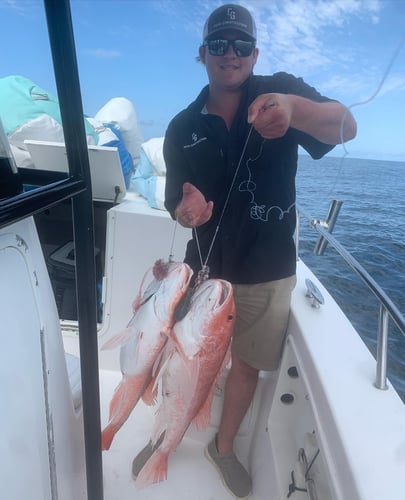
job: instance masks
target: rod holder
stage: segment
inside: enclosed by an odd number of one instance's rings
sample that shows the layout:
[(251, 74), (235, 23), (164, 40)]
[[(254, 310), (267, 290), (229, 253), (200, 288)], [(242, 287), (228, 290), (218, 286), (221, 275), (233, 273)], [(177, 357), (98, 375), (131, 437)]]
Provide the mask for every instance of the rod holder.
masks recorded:
[[(332, 233), (343, 202), (344, 201), (333, 199), (331, 202), (327, 216), (324, 225), (330, 234)], [(318, 238), (314, 248), (314, 253), (317, 255), (323, 255), (324, 252), (328, 243), (326, 239), (321, 235)]]
[(388, 390), (387, 379), (387, 372), (388, 350), (389, 319), (389, 315), (387, 309), (380, 303), (379, 319), (377, 341), (377, 365), (375, 386), (379, 389), (384, 390)]

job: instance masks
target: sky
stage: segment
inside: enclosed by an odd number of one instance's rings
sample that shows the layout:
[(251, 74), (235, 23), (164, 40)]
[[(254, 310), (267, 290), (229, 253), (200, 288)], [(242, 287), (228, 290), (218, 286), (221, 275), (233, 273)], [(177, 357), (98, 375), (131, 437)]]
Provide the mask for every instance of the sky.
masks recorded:
[[(323, 94), (349, 106), (358, 124), (358, 136), (345, 145), (336, 147), (330, 155), (405, 161), (405, 0), (245, 0), (242, 4), (252, 12), (257, 24), (259, 59), (253, 71), (257, 74), (271, 74), (277, 71), (286, 71), (300, 77)], [(196, 61), (204, 22), (212, 10), (223, 3), (215, 0), (71, 0), (71, 6), (84, 113), (92, 116), (113, 97), (126, 97), (134, 104), (144, 139), (163, 136), (171, 118), (193, 101), (207, 81), (204, 65)], [(2, 51), (0, 66), (0, 77), (18, 74), (30, 79), (43, 89), (56, 94), (44, 9), (41, 0), (0, 0), (0, 40)]]

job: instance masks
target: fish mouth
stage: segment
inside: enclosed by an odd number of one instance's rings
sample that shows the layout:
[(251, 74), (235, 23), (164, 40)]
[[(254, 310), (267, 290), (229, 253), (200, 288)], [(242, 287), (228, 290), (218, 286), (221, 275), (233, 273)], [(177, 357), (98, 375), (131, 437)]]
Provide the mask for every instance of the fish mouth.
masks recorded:
[(175, 322), (179, 322), (186, 316), (196, 303), (201, 303), (204, 309), (214, 311), (223, 307), (232, 296), (232, 285), (227, 281), (219, 279), (209, 279), (194, 287), (196, 288), (189, 288), (175, 307), (174, 314)]
[(180, 290), (184, 290), (188, 288), (193, 274), (192, 270), (188, 264), (184, 263), (171, 263), (174, 267), (170, 268), (165, 279), (165, 286), (169, 287), (174, 285)]
[(184, 288), (188, 289), (193, 275), (194, 273), (190, 266), (186, 265), (188, 264), (182, 264), (185, 266), (184, 271), (184, 272), (186, 275), (185, 279), (184, 280)]
[(219, 301), (222, 306), (227, 300), (230, 294), (231, 292), (232, 294), (232, 285), (228, 282), (224, 280), (221, 280), (222, 290), (221, 296)]

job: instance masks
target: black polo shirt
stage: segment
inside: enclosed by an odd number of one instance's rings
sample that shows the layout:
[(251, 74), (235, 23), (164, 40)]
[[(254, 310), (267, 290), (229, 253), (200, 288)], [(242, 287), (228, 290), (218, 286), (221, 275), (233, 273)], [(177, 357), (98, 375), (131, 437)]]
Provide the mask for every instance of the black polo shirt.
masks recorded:
[[(167, 130), (164, 143), (164, 156), (167, 170), (166, 179), (165, 205), (173, 218), (175, 209), (182, 197), (183, 182), (190, 182), (202, 192), (207, 200), (215, 202), (213, 216), (207, 223), (197, 228), (198, 241), (204, 265), (207, 257), (211, 278), (223, 278), (233, 283), (250, 284), (285, 278), (295, 274), (296, 264), (293, 236), (296, 224), (295, 203), (295, 177), (297, 168), (298, 148), (299, 144), (314, 158), (320, 158), (333, 148), (296, 129), (290, 128), (282, 138), (268, 140), (261, 137), (247, 122), (247, 108), (258, 95), (271, 92), (298, 95), (319, 102), (330, 101), (300, 79), (286, 73), (278, 73), (271, 76), (250, 76), (243, 87), (243, 94), (239, 108), (229, 132), (222, 117), (204, 113), (209, 87), (204, 88), (197, 99), (171, 121)], [(187, 246), (185, 260), (197, 273), (201, 268), (200, 253), (194, 236)]]

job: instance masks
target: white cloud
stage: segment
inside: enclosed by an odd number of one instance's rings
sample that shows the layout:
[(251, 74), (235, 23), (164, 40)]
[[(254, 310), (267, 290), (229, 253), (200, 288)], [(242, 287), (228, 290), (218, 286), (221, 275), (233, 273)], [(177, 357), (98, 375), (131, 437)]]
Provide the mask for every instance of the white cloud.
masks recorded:
[[(297, 74), (307, 75), (317, 68), (332, 65), (334, 61), (333, 52), (328, 42), (331, 28), (338, 28), (344, 37), (344, 30), (354, 18), (367, 19), (376, 22), (381, 7), (379, 0), (338, 0), (334, 1), (316, 0), (275, 0), (269, 4), (268, 0), (252, 0), (245, 4), (252, 12), (257, 21), (258, 33), (258, 44), (261, 49), (261, 57), (268, 60), (278, 69), (284, 68)], [(269, 62), (264, 61), (264, 66), (270, 66)]]

